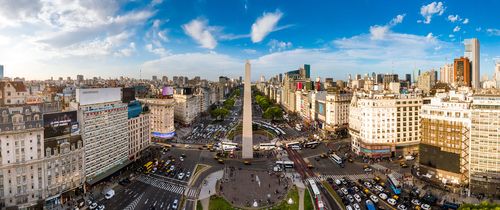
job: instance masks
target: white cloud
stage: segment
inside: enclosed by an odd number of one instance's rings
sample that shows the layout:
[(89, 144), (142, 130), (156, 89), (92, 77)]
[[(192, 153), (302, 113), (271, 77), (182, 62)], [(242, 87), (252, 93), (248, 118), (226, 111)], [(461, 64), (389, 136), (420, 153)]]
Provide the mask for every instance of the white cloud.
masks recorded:
[(169, 55), (170, 55), (170, 52), (165, 49), (166, 48), (160, 47), (156, 47), (152, 45), (154, 44), (147, 44), (145, 47), (145, 48), (147, 51), (162, 57)]
[(453, 32), (457, 32), (461, 30), (461, 27), (460, 26), (456, 26), (453, 30)]
[(136, 43), (132, 42), (128, 45), (130, 46), (126, 48), (124, 48), (114, 53), (116, 54), (113, 55), (117, 56), (121, 57), (121, 56), (125, 57), (129, 57), (130, 56), (135, 52), (136, 48), (135, 44)]
[(277, 52), (290, 49), (294, 45), (290, 42), (286, 42), (273, 39), (268, 43), (269, 48), (270, 46), (269, 52)]
[(493, 28), (490, 28), (486, 29), (486, 31), (489, 35), (494, 36), (500, 36), (500, 29)]
[(433, 16), (437, 14), (439, 16), (443, 14), (446, 8), (444, 7), (442, 2), (433, 2), (429, 4), (422, 6), (420, 10), (420, 14), (424, 17), (423, 23), (428, 24), (431, 22)]
[(481, 27), (477, 27), (475, 30), (478, 32), (482, 30), (482, 28)]
[(461, 20), (460, 19), (459, 15), (449, 15), (448, 18), (449, 21), (452, 22), (456, 22), (457, 20)]
[(155, 6), (153, 5), (158, 5), (164, 2), (162, 1), (164, 0), (152, 0), (151, 3), (151, 5)]
[(469, 23), (469, 19), (467, 18), (465, 18), (462, 23), (464, 24), (468, 24)]
[(217, 42), (211, 32), (213, 29), (208, 26), (208, 22), (207, 20), (198, 18), (199, 19), (195, 19), (188, 23), (183, 25), (182, 27), (185, 33), (195, 40), (196, 41), (201, 45), (201, 47), (209, 49), (213, 49), (217, 46)]
[(254, 49), (245, 49), (242, 51), (248, 54), (255, 54), (258, 52)]
[(398, 15), (390, 21), (389, 25), (396, 25), (402, 23), (404, 18), (407, 15), (405, 14), (401, 14), (399, 15)]
[(265, 13), (260, 17), (256, 20), (256, 22), (252, 24), (251, 31), (251, 38), (252, 42), (256, 43), (260, 42), (270, 33), (276, 30), (277, 30), (277, 25), (279, 21), (282, 17), (283, 13), (278, 10), (279, 11), (277, 11), (273, 13)]
[(456, 37), (452, 34), (448, 34), (450, 35), (447, 37), (451, 38)]
[(394, 18), (388, 23), (385, 25), (381, 25), (383, 26), (378, 25), (370, 26), (370, 29), (371, 39), (376, 40), (380, 40), (385, 38), (385, 34), (391, 31), (389, 29), (395, 26), (400, 23), (402, 23), (404, 18), (406, 14), (400, 14), (402, 15), (398, 15)]

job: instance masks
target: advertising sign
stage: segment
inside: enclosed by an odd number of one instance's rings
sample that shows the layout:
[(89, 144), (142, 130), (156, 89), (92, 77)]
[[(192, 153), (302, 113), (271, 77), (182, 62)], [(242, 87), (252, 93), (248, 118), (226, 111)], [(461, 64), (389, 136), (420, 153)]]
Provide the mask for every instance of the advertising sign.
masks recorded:
[(175, 136), (175, 132), (164, 133), (156, 132), (152, 132), (151, 135), (152, 133), (152, 137), (161, 138), (170, 139), (168, 138), (173, 138)]
[(64, 135), (71, 134), (79, 132), (77, 117), (77, 111), (71, 111), (69, 112), (62, 112), (46, 114), (43, 115), (44, 129), (44, 137), (47, 138)]
[(173, 87), (168, 86), (164, 86), (162, 90), (162, 95), (165, 96), (169, 96), (173, 95), (174, 89), (173, 91)]

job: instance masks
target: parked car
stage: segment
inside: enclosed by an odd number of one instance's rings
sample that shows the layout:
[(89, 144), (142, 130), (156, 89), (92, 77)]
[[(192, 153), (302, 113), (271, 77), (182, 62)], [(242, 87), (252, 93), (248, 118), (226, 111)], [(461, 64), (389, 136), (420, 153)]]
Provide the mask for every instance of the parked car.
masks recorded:
[(394, 205), (393, 206), (397, 204), (396, 200), (392, 198), (388, 198), (390, 199), (387, 199), (387, 201), (390, 205)]
[(361, 210), (361, 209), (358, 203), (354, 203), (356, 204), (353, 204), (355, 210)]
[(178, 207), (178, 199), (175, 199), (172, 204), (172, 209), (177, 209)]
[(379, 200), (377, 196), (373, 195), (370, 195), (370, 199), (375, 203), (378, 203)]
[(382, 200), (386, 200), (388, 198), (387, 194), (383, 193), (380, 193), (379, 196)]
[(358, 194), (354, 194), (354, 197), (357, 202), (361, 202), (362, 200), (360, 196)]
[(429, 210), (431, 208), (429, 204), (422, 204), (420, 207), (424, 210)]
[(89, 209), (91, 209), (92, 210), (97, 208), (98, 204), (94, 202), (90, 204)]
[(400, 210), (407, 210), (407, 207), (403, 204), (401, 204), (397, 206), (397, 209)]
[(412, 199), (411, 202), (412, 204), (417, 206), (422, 204), (421, 203), (418, 199)]
[(178, 174), (178, 179), (181, 180), (184, 178), (185, 174), (181, 172), (181, 173)]
[(105, 197), (106, 199), (110, 199), (115, 195), (115, 191), (111, 189), (107, 189), (109, 190), (105, 191)]

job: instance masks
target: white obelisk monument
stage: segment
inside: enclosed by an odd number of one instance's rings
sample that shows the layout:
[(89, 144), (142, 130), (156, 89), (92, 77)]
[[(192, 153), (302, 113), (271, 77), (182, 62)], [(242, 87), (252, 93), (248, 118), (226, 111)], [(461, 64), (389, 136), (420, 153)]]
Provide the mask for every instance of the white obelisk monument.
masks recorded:
[(253, 159), (253, 142), (252, 119), (252, 108), (251, 85), (251, 65), (247, 59), (245, 66), (244, 94), (243, 103), (243, 122), (242, 145), (242, 159)]

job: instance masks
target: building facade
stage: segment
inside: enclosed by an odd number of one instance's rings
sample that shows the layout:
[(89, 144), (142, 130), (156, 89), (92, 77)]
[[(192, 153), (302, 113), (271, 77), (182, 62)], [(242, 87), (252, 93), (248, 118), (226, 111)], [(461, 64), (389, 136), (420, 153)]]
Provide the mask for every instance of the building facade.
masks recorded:
[(471, 87), (472, 80), (471, 77), (471, 67), (469, 59), (465, 57), (461, 57), (461, 58), (454, 59), (454, 78), (453, 80), (457, 86), (464, 86)]
[(464, 41), (464, 45), (465, 49), (464, 56), (469, 59), (469, 60), (471, 64), (470, 70), (471, 68), (471, 86), (474, 88), (480, 88), (480, 47), (479, 40), (476, 38), (473, 38), (469, 39), (465, 39)]
[(165, 138), (172, 138), (175, 134), (174, 120), (174, 116), (175, 102), (173, 98), (148, 98), (139, 100), (145, 103), (148, 108), (150, 112), (150, 125), (151, 139), (156, 138), (164, 139)]
[(349, 131), (352, 140), (351, 143), (353, 152), (359, 155), (373, 158), (412, 154), (418, 152), (419, 134), (419, 113), (422, 102), (421, 96), (416, 94), (393, 94), (356, 92), (353, 97), (350, 104), (349, 119)]
[(332, 131), (339, 131), (348, 129), (349, 119), (349, 107), (352, 97), (352, 93), (346, 92), (336, 91), (334, 92), (329, 92), (326, 96), (326, 112), (325, 114), (326, 118), (326, 122), (325, 129)]
[(148, 112), (146, 113), (142, 113), (139, 115), (128, 119), (129, 145), (129, 153), (128, 155), (130, 160), (135, 161), (141, 157), (141, 152), (146, 149), (150, 145), (151, 139), (150, 140), (151, 132), (151, 128), (150, 124), (151, 122), (150, 117), (150, 113)]

